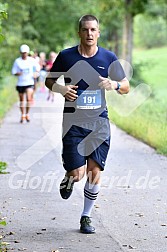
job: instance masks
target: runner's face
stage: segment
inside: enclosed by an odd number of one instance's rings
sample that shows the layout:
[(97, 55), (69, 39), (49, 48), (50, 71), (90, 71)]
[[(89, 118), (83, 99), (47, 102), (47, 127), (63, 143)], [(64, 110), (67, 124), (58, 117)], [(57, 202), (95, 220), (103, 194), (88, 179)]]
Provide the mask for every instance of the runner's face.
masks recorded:
[(94, 21), (86, 21), (82, 22), (82, 26), (79, 32), (78, 33), (81, 40), (81, 44), (87, 46), (92, 46), (97, 45), (97, 41), (100, 34), (99, 27), (96, 21), (97, 20), (92, 20)]
[(22, 59), (26, 59), (28, 55), (28, 53), (27, 52), (23, 52), (22, 54), (21, 52)]

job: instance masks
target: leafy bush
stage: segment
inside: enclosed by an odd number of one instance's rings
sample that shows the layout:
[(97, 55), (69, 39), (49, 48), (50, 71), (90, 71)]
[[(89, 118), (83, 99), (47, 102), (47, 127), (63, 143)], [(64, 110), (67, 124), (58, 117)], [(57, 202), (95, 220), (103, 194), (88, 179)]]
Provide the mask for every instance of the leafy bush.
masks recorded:
[(135, 46), (139, 47), (150, 48), (164, 46), (167, 44), (167, 31), (166, 33), (167, 27), (166, 21), (162, 16), (156, 17), (145, 16), (140, 14), (135, 17), (134, 28), (134, 42)]
[(0, 124), (1, 122), (1, 121), (4, 117), (6, 113), (17, 100), (17, 93), (15, 89), (15, 85), (16, 79), (14, 77), (10, 76), (5, 78), (1, 80), (0, 81), (0, 114)]
[(131, 86), (135, 87), (140, 83), (145, 83), (145, 78), (143, 76), (143, 71), (147, 69), (149, 71), (150, 68), (153, 67), (154, 63), (149, 61), (144, 60), (142, 61), (137, 61), (132, 64), (133, 70), (133, 75), (131, 80), (130, 81)]

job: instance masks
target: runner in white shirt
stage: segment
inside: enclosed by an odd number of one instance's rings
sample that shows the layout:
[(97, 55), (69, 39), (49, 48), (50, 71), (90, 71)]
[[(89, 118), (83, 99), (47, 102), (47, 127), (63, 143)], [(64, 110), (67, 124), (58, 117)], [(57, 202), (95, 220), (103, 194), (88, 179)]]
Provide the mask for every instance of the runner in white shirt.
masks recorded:
[[(17, 83), (16, 90), (18, 91), (20, 103), (21, 117), (20, 123), (21, 122), (22, 124), (25, 119), (28, 123), (30, 121), (29, 114), (29, 112), (33, 95), (34, 89), (34, 78), (36, 74), (38, 71), (38, 67), (36, 62), (33, 58), (28, 56), (29, 52), (30, 51), (29, 46), (24, 44), (25, 45), (21, 45), (20, 49), (21, 57), (17, 58), (14, 62), (12, 69), (12, 74), (18, 77), (18, 81)], [(25, 105), (25, 101), (26, 99), (26, 103)]]

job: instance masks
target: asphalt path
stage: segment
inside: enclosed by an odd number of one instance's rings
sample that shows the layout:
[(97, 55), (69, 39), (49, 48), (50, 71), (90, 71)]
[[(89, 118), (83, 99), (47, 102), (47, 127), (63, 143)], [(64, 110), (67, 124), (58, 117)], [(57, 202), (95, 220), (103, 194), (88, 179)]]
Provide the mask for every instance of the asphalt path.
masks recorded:
[(5, 219), (7, 223), (6, 227), (0, 227), (0, 234), (7, 243), (8, 251), (45, 252), (57, 251), (62, 252), (83, 252), (87, 251), (116, 252), (126, 251), (147, 252), (165, 252), (167, 248), (167, 199), (166, 195), (167, 175), (167, 158), (156, 153), (154, 149), (130, 136), (112, 124), (111, 128), (112, 140), (105, 170), (102, 174), (102, 183), (100, 193), (92, 213), (92, 222), (96, 229), (96, 234), (87, 235), (79, 233), (79, 222), (83, 204), (83, 190), (85, 179), (75, 184), (73, 195), (67, 200), (61, 199), (59, 192), (59, 184), (64, 175), (61, 158), (61, 128), (63, 100), (57, 93), (53, 102), (46, 100), (47, 92), (43, 93), (39, 91), (36, 95), (35, 102), (31, 110), (31, 123), (19, 123), (20, 116), (18, 104), (15, 104), (6, 116), (0, 128), (0, 161), (8, 162), (7, 174), (0, 175), (0, 217)]

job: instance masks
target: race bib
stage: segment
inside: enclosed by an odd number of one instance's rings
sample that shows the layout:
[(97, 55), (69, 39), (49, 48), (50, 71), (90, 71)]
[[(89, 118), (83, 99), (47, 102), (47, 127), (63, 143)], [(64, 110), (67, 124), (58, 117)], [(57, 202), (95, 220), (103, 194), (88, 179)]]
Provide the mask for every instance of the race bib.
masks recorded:
[(29, 68), (25, 68), (27, 69), (23, 69), (22, 72), (25, 74), (29, 74), (30, 70)]
[(96, 109), (101, 107), (101, 90), (99, 89), (97, 90), (78, 90), (78, 97), (76, 103), (77, 103), (76, 105), (77, 109)]

